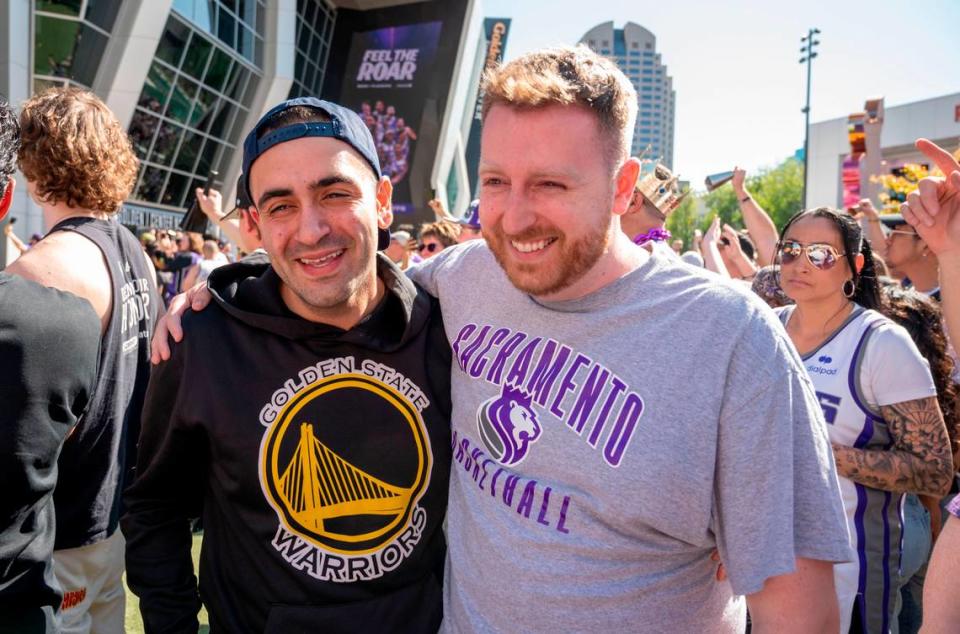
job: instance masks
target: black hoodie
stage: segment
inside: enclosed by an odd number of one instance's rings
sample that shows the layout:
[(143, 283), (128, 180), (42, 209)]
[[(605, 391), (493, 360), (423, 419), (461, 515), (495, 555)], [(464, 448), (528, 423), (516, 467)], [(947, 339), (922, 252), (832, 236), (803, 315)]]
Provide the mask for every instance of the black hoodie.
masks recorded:
[[(205, 311), (183, 315), (184, 339), (152, 374), (143, 416), (137, 477), (126, 496), (128, 511), (121, 524), (127, 540), (127, 581), (139, 598), (147, 632), (196, 632), (199, 603), (202, 598), (214, 632), (435, 632), (441, 620), (441, 587), (445, 545), (442, 531), (450, 466), (450, 353), (437, 303), (380, 254), (377, 271), (388, 292), (373, 313), (349, 331), (304, 320), (290, 312), (280, 298), (280, 281), (271, 267), (246, 262), (217, 269), (208, 280), (215, 302)], [(189, 518), (202, 515), (204, 529), (198, 591), (191, 560)]]

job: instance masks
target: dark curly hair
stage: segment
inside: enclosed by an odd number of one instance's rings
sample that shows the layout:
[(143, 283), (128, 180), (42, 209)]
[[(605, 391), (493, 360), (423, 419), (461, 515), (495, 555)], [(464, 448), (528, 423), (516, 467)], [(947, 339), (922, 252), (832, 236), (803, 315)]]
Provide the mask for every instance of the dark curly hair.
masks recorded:
[(20, 144), (20, 127), (16, 115), (5, 98), (0, 95), (0, 196), (4, 195), (10, 179), (16, 169), (17, 156)]
[[(864, 239), (861, 227), (851, 215), (830, 207), (819, 207), (799, 212), (789, 219), (783, 228), (776, 250), (778, 277), (779, 284), (779, 255), (782, 251), (783, 241), (790, 227), (800, 219), (808, 217), (826, 218), (835, 224), (844, 246), (845, 258), (851, 272), (855, 290), (851, 300), (868, 309), (880, 310), (881, 300), (878, 279), (874, 267), (873, 253), (868, 240)], [(864, 254), (864, 264), (860, 272), (856, 272), (855, 257), (858, 253)]]
[(948, 352), (948, 345), (943, 324), (940, 306), (928, 297), (912, 289), (905, 289), (897, 285), (887, 285), (882, 288), (882, 303), (880, 312), (906, 329), (914, 341), (923, 357), (928, 361), (937, 391), (937, 397), (947, 428), (952, 446), (952, 452), (955, 457), (960, 447), (960, 391), (952, 379), (955, 362)]
[(72, 207), (107, 213), (116, 213), (133, 188), (139, 165), (128, 136), (112, 112), (97, 96), (86, 90), (60, 87), (50, 89), (24, 102), (20, 117), (22, 137), (19, 165), (27, 180), (34, 184), (37, 198), (52, 203), (62, 202)]

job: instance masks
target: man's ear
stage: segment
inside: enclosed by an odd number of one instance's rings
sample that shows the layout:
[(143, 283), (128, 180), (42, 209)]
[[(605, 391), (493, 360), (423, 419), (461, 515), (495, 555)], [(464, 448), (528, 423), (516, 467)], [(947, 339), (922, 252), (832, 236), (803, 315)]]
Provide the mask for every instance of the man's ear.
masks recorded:
[(0, 220), (4, 219), (8, 213), (12, 204), (13, 195), (15, 188), (16, 182), (14, 178), (10, 177), (6, 185), (3, 196), (0, 199)]
[(255, 206), (250, 206), (245, 212), (241, 212), (240, 217), (241, 215), (240, 222), (243, 224), (246, 231), (253, 233), (255, 232), (258, 238), (261, 238), (258, 222), (254, 219), (253, 215), (256, 211)]
[(634, 157), (631, 157), (621, 165), (616, 175), (615, 188), (615, 194), (613, 208), (613, 213), (617, 215), (623, 215), (629, 208), (634, 195), (635, 189), (641, 170), (641, 165), (640, 160)]
[(382, 229), (388, 229), (393, 222), (392, 201), (392, 183), (388, 177), (382, 177), (377, 185), (376, 197), (377, 205), (378, 227)]

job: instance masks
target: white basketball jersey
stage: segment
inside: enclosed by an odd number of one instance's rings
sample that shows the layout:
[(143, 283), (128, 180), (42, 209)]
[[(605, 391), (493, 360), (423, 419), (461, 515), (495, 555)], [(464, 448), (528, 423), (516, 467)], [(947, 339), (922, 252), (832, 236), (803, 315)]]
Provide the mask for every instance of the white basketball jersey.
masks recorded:
[[(898, 590), (894, 576), (899, 574), (902, 545), (902, 507), (903, 495), (866, 487), (840, 475), (839, 481), (852, 544), (857, 551), (858, 561), (835, 565), (835, 581), (841, 613), (842, 632), (847, 632), (852, 618), (867, 632), (889, 632)], [(889, 449), (893, 443), (887, 427), (879, 411), (871, 408), (864, 399), (860, 381), (865, 348), (878, 327), (891, 322), (879, 313), (857, 306), (841, 328), (816, 350), (803, 356), (804, 365), (814, 386), (825, 417), (831, 442), (860, 449)], [(790, 306), (778, 310), (781, 321), (786, 324), (794, 308)]]

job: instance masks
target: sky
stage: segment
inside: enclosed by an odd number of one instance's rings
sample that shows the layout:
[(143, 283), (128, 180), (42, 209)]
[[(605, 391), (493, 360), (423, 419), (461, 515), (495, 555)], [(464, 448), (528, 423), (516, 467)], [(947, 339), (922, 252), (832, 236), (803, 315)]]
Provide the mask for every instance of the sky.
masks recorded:
[(883, 96), (887, 107), (960, 92), (960, 0), (889, 1), (807, 0), (787, 2), (783, 0), (658, 0), (481, 0), (484, 17), (512, 17), (505, 57), (507, 61), (532, 50), (552, 45), (575, 44), (593, 26), (613, 19), (616, 29), (629, 20), (649, 29), (657, 39), (656, 48), (672, 77), (676, 96), (674, 170), (700, 190), (706, 174), (728, 170), (739, 164), (750, 172), (774, 166), (803, 146), (806, 66), (799, 64), (801, 39), (811, 27), (820, 28), (818, 57), (814, 59), (811, 101), (811, 123), (836, 118), (861, 110), (867, 97)]

